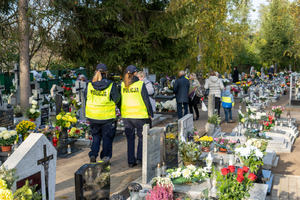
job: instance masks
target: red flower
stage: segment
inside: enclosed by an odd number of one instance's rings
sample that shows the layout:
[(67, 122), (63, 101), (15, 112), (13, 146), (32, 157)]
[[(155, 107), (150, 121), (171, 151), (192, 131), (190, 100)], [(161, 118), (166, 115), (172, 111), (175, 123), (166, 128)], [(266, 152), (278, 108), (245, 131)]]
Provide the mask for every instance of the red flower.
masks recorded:
[(273, 116), (269, 115), (269, 117), (268, 117), (270, 122), (274, 121), (273, 120)]
[(67, 92), (68, 91), (72, 89), (69, 87), (66, 88)]
[(238, 175), (236, 180), (240, 183), (242, 183), (244, 179), (244, 176), (242, 175)]
[(247, 166), (243, 166), (242, 170), (244, 170), (242, 171), (246, 173), (250, 170), (249, 169)]
[(232, 173), (236, 172), (235, 171), (235, 166), (230, 165), (229, 167), (228, 165), (228, 170)]
[(221, 169), (222, 176), (223, 174), (224, 176), (228, 174), (229, 172), (228, 168), (225, 168)]
[(66, 87), (64, 86), (61, 88), (66, 89)]
[(239, 168), (237, 171), (237, 172), (238, 175), (242, 175), (243, 177), (244, 172), (242, 168)]
[(257, 177), (255, 174), (251, 173), (248, 175), (248, 179), (252, 180), (250, 181), (254, 181), (258, 178)]
[(79, 134), (80, 132), (81, 131), (77, 129), (75, 132), (77, 133), (75, 134)]

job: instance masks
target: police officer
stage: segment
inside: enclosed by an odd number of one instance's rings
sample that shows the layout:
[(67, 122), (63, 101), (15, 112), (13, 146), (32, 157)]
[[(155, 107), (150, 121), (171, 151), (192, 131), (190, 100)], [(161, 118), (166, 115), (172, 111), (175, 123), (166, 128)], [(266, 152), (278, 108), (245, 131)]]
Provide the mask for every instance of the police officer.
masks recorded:
[(107, 66), (104, 64), (98, 64), (92, 81), (88, 83), (86, 94), (86, 116), (90, 122), (90, 126), (91, 134), (93, 138), (91, 149), (90, 153), (89, 151), (90, 162), (95, 162), (100, 149), (101, 139), (103, 143), (102, 150), (100, 156), (101, 159), (105, 157), (112, 158), (112, 145), (115, 134), (115, 130), (116, 110), (116, 105), (120, 99), (120, 93), (115, 85), (112, 81), (107, 79)]
[[(138, 79), (137, 75), (137, 67), (131, 65), (126, 68), (125, 72), (124, 79), (121, 85), (121, 113), (124, 123), (125, 128), (125, 132), (127, 139), (128, 161), (129, 167), (133, 167), (136, 165), (141, 163), (142, 159), (142, 133), (144, 124), (148, 123), (150, 124), (151, 117), (153, 117), (153, 112), (147, 90), (144, 83)], [(138, 137), (137, 157), (135, 157), (135, 130)]]

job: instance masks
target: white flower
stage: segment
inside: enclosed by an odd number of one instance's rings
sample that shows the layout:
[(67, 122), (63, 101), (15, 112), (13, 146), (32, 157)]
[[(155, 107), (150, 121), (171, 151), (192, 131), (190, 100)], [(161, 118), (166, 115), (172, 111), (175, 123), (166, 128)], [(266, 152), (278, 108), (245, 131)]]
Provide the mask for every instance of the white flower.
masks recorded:
[(5, 139), (5, 140), (10, 138), (11, 136), (9, 132), (8, 132), (3, 135), (3, 139)]
[(185, 178), (189, 179), (190, 178), (192, 174), (190, 170), (186, 168), (187, 169), (182, 170), (182, 176)]
[(192, 172), (194, 172), (196, 169), (197, 168), (193, 165), (188, 165), (187, 168), (188, 169)]
[(36, 105), (32, 105), (32, 108), (35, 109), (38, 107)]
[(194, 174), (197, 176), (201, 173), (197, 170)]
[(261, 159), (261, 157), (262, 159), (264, 155), (263, 154), (260, 150), (256, 150), (255, 152), (255, 156)]
[(37, 105), (39, 103), (35, 100), (32, 100), (31, 104), (32, 102), (32, 105)]
[(176, 171), (172, 173), (172, 178), (177, 178), (181, 176), (181, 172), (180, 171)]
[(33, 114), (37, 111), (36, 110), (32, 108), (28, 111), (32, 114)]
[(0, 127), (0, 132), (8, 130), (4, 127)]
[(64, 100), (61, 102), (64, 104), (68, 104), (68, 101)]
[(10, 130), (10, 134), (13, 136), (17, 135), (17, 131), (12, 130), (11, 132)]

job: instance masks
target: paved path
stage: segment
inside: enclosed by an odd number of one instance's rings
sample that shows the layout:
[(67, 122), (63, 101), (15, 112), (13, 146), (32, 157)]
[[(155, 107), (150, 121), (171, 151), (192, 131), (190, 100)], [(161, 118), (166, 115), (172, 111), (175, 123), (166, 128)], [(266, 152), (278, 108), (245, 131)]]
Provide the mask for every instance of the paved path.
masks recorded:
[(300, 198), (300, 176), (283, 175), (279, 174), (275, 174), (274, 178), (273, 187), (271, 194), (267, 199), (272, 200), (277, 200), (281, 199), (288, 200), (299, 200)]

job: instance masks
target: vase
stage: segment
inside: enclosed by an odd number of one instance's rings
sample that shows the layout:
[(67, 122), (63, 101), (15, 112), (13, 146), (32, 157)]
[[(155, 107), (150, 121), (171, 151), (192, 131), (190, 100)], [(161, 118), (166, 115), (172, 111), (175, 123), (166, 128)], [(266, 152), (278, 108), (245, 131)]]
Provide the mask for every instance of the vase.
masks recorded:
[(224, 153), (228, 152), (227, 151), (227, 150), (228, 149), (219, 147), (219, 152)]
[(210, 152), (210, 147), (203, 147), (201, 148), (203, 152)]
[(10, 152), (12, 147), (13, 146), (1, 146), (1, 151), (4, 152)]
[(182, 162), (184, 163), (184, 166), (193, 165), (195, 165), (195, 162), (186, 161)]

